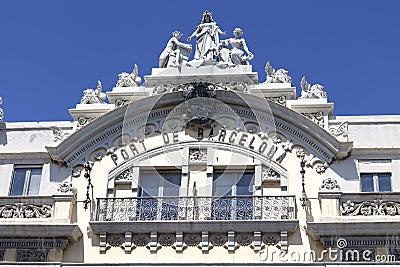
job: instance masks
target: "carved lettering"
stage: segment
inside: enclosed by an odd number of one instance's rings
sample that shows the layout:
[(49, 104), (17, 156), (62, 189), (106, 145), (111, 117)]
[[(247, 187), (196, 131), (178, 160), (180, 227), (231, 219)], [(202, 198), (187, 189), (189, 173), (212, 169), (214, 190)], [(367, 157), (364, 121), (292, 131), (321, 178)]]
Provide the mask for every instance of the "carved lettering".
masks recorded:
[(268, 143), (265, 141), (263, 141), (259, 147), (259, 148), (258, 150), (260, 154), (263, 154), (267, 148), (268, 147)]
[(139, 154), (139, 152), (136, 146), (134, 146), (136, 145), (132, 143), (128, 145), (130, 146), (129, 147), (134, 155)]
[(174, 143), (178, 143), (179, 142), (178, 137), (178, 133), (174, 132), (173, 133), (173, 141)]
[(128, 160), (129, 159), (129, 155), (125, 148), (122, 148), (120, 152), (120, 153), (124, 160)]
[(230, 135), (229, 140), (230, 143), (234, 143), (235, 141), (236, 135), (237, 137), (237, 132), (232, 131)]
[(242, 146), (244, 146), (244, 144), (247, 140), (248, 134), (245, 133), (244, 132), (239, 140), (239, 143), (238, 144)]
[(284, 152), (277, 157), (275, 161), (278, 163), (282, 163), (283, 159), (285, 158), (287, 154), (285, 150)]
[(203, 138), (204, 130), (203, 128), (198, 128), (198, 138), (201, 139)]
[(255, 141), (255, 137), (254, 134), (248, 146), (249, 148), (254, 150), (253, 142)]
[(162, 133), (162, 137), (163, 137), (164, 144), (169, 144), (169, 138), (168, 133)]
[(219, 133), (218, 141), (223, 142), (225, 142), (226, 131), (225, 129), (221, 129)]

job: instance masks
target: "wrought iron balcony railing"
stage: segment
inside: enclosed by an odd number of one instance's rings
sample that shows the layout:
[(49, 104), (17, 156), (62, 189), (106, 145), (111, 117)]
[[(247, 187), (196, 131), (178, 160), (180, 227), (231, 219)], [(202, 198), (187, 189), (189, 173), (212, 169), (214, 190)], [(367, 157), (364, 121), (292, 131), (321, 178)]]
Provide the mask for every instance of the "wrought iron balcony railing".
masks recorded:
[(95, 221), (171, 221), (175, 220), (184, 221), (213, 220), (269, 220), (296, 219), (295, 207), (295, 196), (251, 196), (221, 197), (166, 197), (154, 198), (148, 197), (126, 198), (102, 198), (98, 199), (95, 217)]

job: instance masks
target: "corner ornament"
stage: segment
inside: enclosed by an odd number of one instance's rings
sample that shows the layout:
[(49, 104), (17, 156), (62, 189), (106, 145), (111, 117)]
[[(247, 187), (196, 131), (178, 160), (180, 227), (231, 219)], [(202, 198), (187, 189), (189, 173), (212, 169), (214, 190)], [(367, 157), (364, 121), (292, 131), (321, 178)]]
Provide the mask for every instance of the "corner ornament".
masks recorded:
[(91, 89), (89, 88), (83, 91), (83, 95), (81, 99), (80, 104), (99, 104), (104, 103), (104, 101), (106, 98), (106, 94), (104, 93), (102, 93), (102, 85), (100, 81), (98, 79), (98, 83), (96, 89)]
[(301, 95), (299, 98), (300, 99), (318, 99), (327, 98), (327, 94), (326, 93), (323, 89), (324, 88), (323, 86), (319, 84), (315, 84), (311, 86), (306, 80), (305, 76), (304, 75), (301, 81), (301, 86), (302, 90)]
[(265, 82), (266, 83), (290, 83), (292, 82), (292, 78), (288, 75), (288, 71), (284, 69), (281, 68), (281, 69), (276, 70), (271, 66), (269, 60), (266, 64), (265, 69), (266, 75), (267, 73), (267, 78)]
[(118, 75), (118, 80), (116, 84), (116, 87), (137, 87), (140, 85), (141, 81), (141, 79), (138, 74), (139, 74), (138, 67), (135, 63), (134, 66), (134, 67), (131, 73), (123, 72), (119, 74)]

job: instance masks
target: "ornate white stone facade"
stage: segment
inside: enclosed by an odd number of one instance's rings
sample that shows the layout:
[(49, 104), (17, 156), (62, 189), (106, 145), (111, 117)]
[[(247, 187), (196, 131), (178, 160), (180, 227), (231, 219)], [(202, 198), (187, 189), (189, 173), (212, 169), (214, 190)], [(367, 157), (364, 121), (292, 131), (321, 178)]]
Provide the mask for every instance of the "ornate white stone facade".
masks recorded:
[[(253, 56), (241, 35), (244, 31), (236, 29), (234, 38), (226, 39), (230, 46), (215, 41), (224, 33), (213, 19), (210, 12), (206, 12), (190, 39), (196, 37), (195, 59), (191, 60), (177, 48), (186, 46), (173, 39), (160, 58), (160, 68), (154, 68), (142, 86), (137, 65), (131, 73), (121, 73), (116, 86), (103, 94), (100, 81), (96, 89), (86, 89), (80, 103), (69, 110), (74, 122), (5, 123), (6, 127), (0, 128), (0, 171), (3, 185), (0, 193), (0, 264), (21, 265), (36, 262), (53, 266), (160, 265), (192, 264), (229, 265), (246, 264), (273, 265), (278, 263), (290, 265), (300, 261), (316, 262), (313, 266), (338, 266), (344, 261), (356, 261), (346, 256), (346, 251), (369, 254), (359, 261), (365, 262), (379, 255), (398, 257), (400, 212), (400, 146), (399, 142), (400, 116), (336, 116), (322, 86), (309, 84), (304, 78), (301, 83), (301, 96), (296, 99), (296, 88), (291, 85), (291, 78), (285, 69), (275, 70), (267, 63), (267, 82), (260, 82), (249, 61)], [(335, 249), (341, 258), (331, 259), (324, 251)]]

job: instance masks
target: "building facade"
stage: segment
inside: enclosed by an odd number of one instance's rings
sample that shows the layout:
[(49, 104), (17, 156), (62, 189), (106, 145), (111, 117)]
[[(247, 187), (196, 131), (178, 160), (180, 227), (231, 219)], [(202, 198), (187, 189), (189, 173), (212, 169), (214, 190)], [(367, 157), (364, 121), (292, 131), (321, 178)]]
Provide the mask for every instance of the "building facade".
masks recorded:
[(160, 65), (141, 81), (136, 64), (132, 73), (120, 73), (115, 87), (103, 94), (100, 80), (96, 89), (86, 89), (79, 104), (69, 110), (73, 121), (14, 123), (0, 122), (0, 170), (2, 185), (0, 192), (0, 265), (27, 265), (35, 263), (52, 266), (75, 266), (208, 264), (293, 265), (305, 263), (315, 266), (382, 263), (395, 265), (400, 259), (399, 225), (400, 221), (400, 142), (400, 116), (334, 116), (334, 103), (329, 103), (323, 85), (310, 85), (303, 77), (299, 98), (286, 69), (275, 70), (268, 62), (266, 66), (267, 80), (260, 82), (250, 63), (253, 57), (239, 28), (235, 29), (233, 37), (222, 40), (218, 25), (207, 10), (190, 38), (195, 40), (195, 45), (180, 42), (180, 32), (174, 32), (160, 56)]

